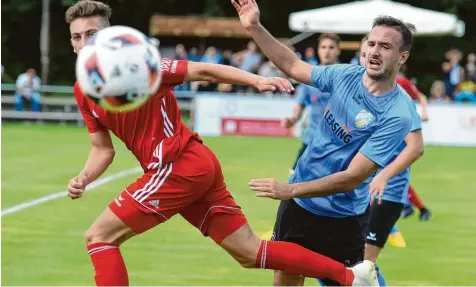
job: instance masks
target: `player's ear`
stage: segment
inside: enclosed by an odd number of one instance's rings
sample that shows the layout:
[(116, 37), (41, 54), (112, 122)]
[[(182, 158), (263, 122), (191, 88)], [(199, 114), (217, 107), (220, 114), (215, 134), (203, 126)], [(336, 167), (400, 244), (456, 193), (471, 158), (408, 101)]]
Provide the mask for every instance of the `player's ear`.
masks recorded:
[(409, 57), (409, 51), (402, 51), (404, 52), (400, 53), (399, 65), (401, 65), (405, 64)]

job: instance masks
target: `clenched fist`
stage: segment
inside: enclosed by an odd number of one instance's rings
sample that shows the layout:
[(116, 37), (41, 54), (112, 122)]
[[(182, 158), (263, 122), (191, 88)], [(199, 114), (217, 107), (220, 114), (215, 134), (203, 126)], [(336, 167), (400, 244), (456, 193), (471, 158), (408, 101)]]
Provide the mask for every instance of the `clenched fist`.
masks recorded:
[(82, 195), (84, 192), (88, 183), (87, 180), (86, 176), (82, 175), (78, 175), (70, 180), (68, 186), (68, 196), (73, 199), (77, 199), (82, 197)]

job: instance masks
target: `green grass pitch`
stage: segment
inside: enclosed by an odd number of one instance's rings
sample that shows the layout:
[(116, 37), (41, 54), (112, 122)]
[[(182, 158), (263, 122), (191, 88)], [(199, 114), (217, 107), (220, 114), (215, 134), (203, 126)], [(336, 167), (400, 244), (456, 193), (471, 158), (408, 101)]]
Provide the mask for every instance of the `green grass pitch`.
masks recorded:
[[(432, 221), (420, 223), (415, 216), (397, 223), (407, 242), (408, 247), (400, 250), (387, 245), (378, 262), (390, 285), (471, 285), (476, 283), (476, 167), (476, 148), (429, 147), (421, 160), (415, 164), (412, 173), (412, 182), (434, 214)], [(83, 234), (95, 218), (121, 190), (136, 178), (139, 174), (112, 181), (92, 191), (77, 201), (61, 198), (1, 217), (2, 285), (93, 285), (93, 269), (85, 248)], [(131, 285), (271, 285), (273, 272), (269, 271), (243, 269), (225, 252), (177, 216), (159, 227), (124, 244), (121, 249), (128, 266)], [(71, 126), (2, 124), (2, 209), (65, 189), (68, 181), (81, 170), (89, 151), (87, 130)], [(247, 181), (257, 177), (277, 177), (285, 181), (300, 143), (294, 139), (231, 137), (204, 138), (204, 140), (217, 154), (222, 164), (228, 186), (243, 209), (255, 231), (260, 234), (272, 228), (278, 202), (267, 199), (258, 199), (247, 187)], [(115, 141), (117, 152), (115, 161), (106, 174), (112, 173), (138, 166), (136, 161), (120, 142)], [(315, 280), (308, 280), (306, 285), (316, 285)]]

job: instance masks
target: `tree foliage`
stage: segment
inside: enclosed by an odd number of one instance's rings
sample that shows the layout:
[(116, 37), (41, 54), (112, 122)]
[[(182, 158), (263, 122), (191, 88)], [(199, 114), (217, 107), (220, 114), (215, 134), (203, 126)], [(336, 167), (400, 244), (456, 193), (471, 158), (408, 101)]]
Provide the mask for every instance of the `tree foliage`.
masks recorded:
[[(4, 0), (2, 4), (2, 63), (5, 67), (8, 74), (13, 78), (28, 67), (40, 68), (40, 54), (39, 47), (41, 15), (41, 1), (35, 0)], [(416, 76), (428, 86), (426, 78), (438, 77), (440, 72), (440, 65), (445, 51), (452, 46), (460, 48), (465, 53), (476, 51), (476, 0), (398, 0), (417, 7), (454, 13), (466, 23), (466, 34), (463, 38), (447, 37), (420, 37), (416, 40), (409, 65), (410, 76)], [(236, 17), (236, 13), (228, 0), (136, 0), (132, 1), (120, 0), (107, 0), (113, 9), (112, 23), (133, 26), (145, 32), (148, 31), (150, 18), (153, 14), (172, 15), (203, 15), (217, 17)], [(51, 9), (50, 57), (51, 61), (50, 72), (51, 83), (71, 84), (74, 79), (74, 64), (75, 56), (70, 45), (68, 27), (64, 21), (64, 13), (69, 5), (76, 2), (75, 0), (51, 0)], [(288, 17), (291, 12), (345, 3), (350, 0), (301, 0), (297, 1), (271, 0), (259, 0), (264, 25), (277, 37), (291, 37), (297, 34), (288, 29)], [(304, 49), (306, 45), (314, 45), (317, 36), (296, 46), (298, 50)], [(357, 40), (356, 36), (344, 36), (344, 40)], [(184, 39), (177, 38), (172, 41), (179, 42)], [(348, 54), (343, 56), (352, 56)]]

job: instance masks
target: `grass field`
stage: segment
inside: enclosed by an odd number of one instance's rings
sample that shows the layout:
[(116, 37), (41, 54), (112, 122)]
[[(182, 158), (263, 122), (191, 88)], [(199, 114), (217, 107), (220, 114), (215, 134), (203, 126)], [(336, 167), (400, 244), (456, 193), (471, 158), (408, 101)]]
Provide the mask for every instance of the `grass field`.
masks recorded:
[[(476, 148), (457, 148), (427, 147), (424, 157), (415, 164), (412, 174), (412, 182), (435, 215), (430, 222), (420, 223), (415, 216), (398, 223), (409, 246), (404, 249), (386, 248), (382, 254), (379, 263), (390, 285), (476, 285), (476, 171)], [(88, 193), (78, 201), (61, 198), (1, 217), (2, 285), (93, 285), (93, 270), (84, 245), (83, 234), (96, 217), (115, 196), (139, 175), (131, 175), (106, 184)], [(165, 224), (124, 244), (122, 249), (129, 271), (131, 285), (272, 285), (272, 271), (244, 270), (210, 240), (204, 238), (180, 217), (175, 217)], [(45, 126), (14, 124), (3, 124), (2, 129), (2, 209), (65, 189), (68, 180), (81, 170), (89, 149), (86, 130), (75, 127)], [(249, 179), (256, 177), (277, 177), (285, 180), (299, 145), (298, 139), (220, 137), (216, 138), (205, 138), (205, 142), (216, 152), (222, 164), (228, 185), (257, 233), (264, 233), (272, 227), (278, 202), (256, 198), (246, 185)], [(139, 165), (122, 144), (116, 141), (117, 156), (107, 175)], [(315, 280), (308, 280), (306, 285), (316, 285)]]

